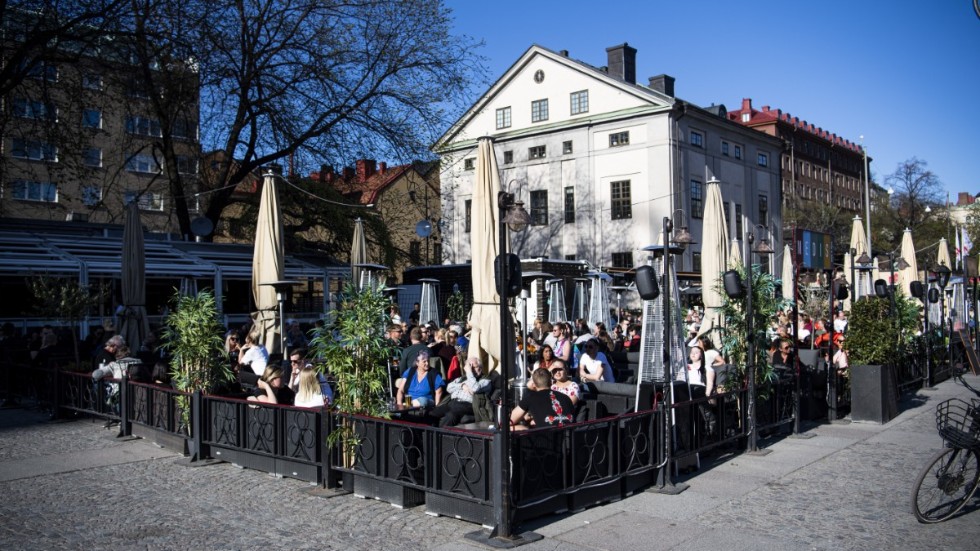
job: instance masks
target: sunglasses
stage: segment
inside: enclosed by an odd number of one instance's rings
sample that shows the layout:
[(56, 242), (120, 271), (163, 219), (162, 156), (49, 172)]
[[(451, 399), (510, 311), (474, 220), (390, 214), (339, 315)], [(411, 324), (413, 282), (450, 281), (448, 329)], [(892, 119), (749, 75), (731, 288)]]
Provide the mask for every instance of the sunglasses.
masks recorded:
[(555, 368), (551, 370), (552, 375), (553, 374), (556, 374), (564, 371), (564, 368)]

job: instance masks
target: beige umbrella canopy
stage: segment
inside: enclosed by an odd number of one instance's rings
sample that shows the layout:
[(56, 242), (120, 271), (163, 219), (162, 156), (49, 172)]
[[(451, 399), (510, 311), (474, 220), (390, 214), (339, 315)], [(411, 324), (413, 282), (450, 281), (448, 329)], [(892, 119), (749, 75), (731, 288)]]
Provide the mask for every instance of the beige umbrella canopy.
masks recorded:
[(362, 218), (357, 218), (355, 222), (351, 252), (350, 256), (352, 280), (355, 288), (361, 288), (361, 275), (362, 269), (358, 265), (368, 264), (366, 239), (363, 224)]
[(705, 309), (701, 327), (701, 333), (721, 324), (720, 309), (723, 303), (720, 288), (720, 274), (726, 270), (729, 256), (729, 240), (720, 183), (717, 179), (707, 181), (706, 199), (703, 214), (701, 257), (702, 261), (701, 270), (702, 299)]
[(745, 266), (742, 258), (740, 242), (738, 239), (732, 239), (731, 246), (729, 249), (729, 253), (727, 265), (728, 269), (741, 269)]
[(144, 339), (150, 333), (145, 304), (145, 248), (143, 230), (140, 220), (138, 201), (134, 200), (127, 205), (122, 247), (121, 275), (122, 279), (122, 297), (124, 309), (120, 333), (125, 339), (127, 344), (134, 352), (138, 351)]
[[(867, 243), (867, 238), (861, 217), (856, 215), (853, 220), (851, 237), (850, 242), (850, 248), (855, 251), (855, 255), (848, 255), (849, 260), (845, 262), (845, 277), (849, 282), (855, 299), (865, 295), (869, 292), (870, 286), (866, 282), (862, 281), (861, 272), (857, 271), (855, 263), (864, 254), (870, 255), (870, 250)], [(850, 282), (851, 273), (854, 273), (858, 282)]]
[(270, 354), (281, 353), (280, 330), (277, 321), (277, 293), (273, 286), (264, 284), (282, 281), (284, 273), (283, 225), (274, 175), (269, 172), (264, 178), (257, 221), (252, 270), (252, 292), (257, 310), (251, 314), (254, 324), (251, 332), (258, 342), (264, 345)]
[(944, 265), (951, 269), (953, 268), (950, 255), (947, 241), (944, 236), (940, 241), (938, 248), (937, 261), (937, 265)]
[(918, 272), (915, 249), (911, 230), (906, 228), (904, 232), (901, 247), (901, 256), (907, 263), (908, 267), (897, 272), (898, 283), (906, 297), (912, 297), (910, 286), (911, 282), (918, 280)]
[(782, 265), (782, 297), (787, 300), (794, 300), (795, 296), (795, 288), (794, 271), (792, 251), (788, 244), (784, 246)]
[(499, 232), (497, 198), (500, 188), (499, 175), (492, 140), (488, 138), (481, 138), (478, 143), (478, 149), (473, 200), (471, 237), (473, 304), (469, 320), (472, 326), (468, 356), (480, 356), (487, 371), (499, 369), (501, 356), (499, 296), (495, 287), (494, 276), (494, 261), (498, 254)]

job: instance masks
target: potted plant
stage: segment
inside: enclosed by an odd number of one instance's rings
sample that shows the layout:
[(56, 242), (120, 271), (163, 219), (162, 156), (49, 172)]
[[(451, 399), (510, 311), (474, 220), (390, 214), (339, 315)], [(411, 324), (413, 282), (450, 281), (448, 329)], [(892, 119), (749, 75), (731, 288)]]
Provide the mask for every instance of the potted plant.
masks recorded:
[[(176, 389), (185, 392), (211, 392), (220, 385), (232, 381), (233, 375), (223, 357), (222, 326), (219, 321), (215, 298), (212, 292), (205, 290), (194, 296), (183, 296), (176, 290), (172, 302), (175, 306), (166, 319), (163, 334), (164, 346), (171, 356), (171, 375)], [(190, 437), (190, 403), (187, 396), (180, 396), (177, 401), (183, 423)]]
[(900, 294), (894, 296), (894, 310), (890, 298), (863, 297), (852, 305), (848, 321), (848, 328), (843, 347), (848, 356), (851, 397), (851, 418), (855, 421), (871, 421), (885, 424), (898, 414), (898, 386), (896, 369), (894, 361), (911, 339), (917, 326), (917, 312), (913, 302)]
[(72, 341), (74, 360), (74, 371), (92, 371), (84, 366), (81, 361), (78, 340), (78, 330), (79, 326), (91, 309), (99, 305), (107, 294), (105, 286), (83, 285), (74, 280), (44, 276), (31, 278), (29, 282), (31, 291), (36, 303), (37, 313), (43, 317), (56, 319), (68, 326)]
[[(363, 435), (358, 433), (356, 424), (348, 415), (362, 415), (387, 419), (389, 415), (389, 374), (387, 362), (397, 350), (389, 345), (384, 329), (389, 322), (387, 315), (388, 300), (381, 290), (383, 284), (358, 290), (351, 282), (344, 289), (342, 304), (336, 311), (333, 326), (321, 328), (310, 342), (310, 356), (321, 373), (327, 367), (335, 385), (334, 406), (341, 415), (328, 437), (328, 444), (332, 447), (340, 446), (343, 467), (355, 470)], [(369, 479), (365, 478), (358, 485), (357, 476), (345, 476), (345, 483), (352, 483), (354, 491), (369, 497), (387, 498), (370, 490)], [(379, 454), (387, 451), (375, 448)]]
[(454, 285), (453, 292), (447, 300), (447, 312), (449, 317), (453, 322), (460, 323), (461, 326), (465, 325), (466, 313), (465, 302), (465, 298), (462, 292), (459, 290), (458, 285)]

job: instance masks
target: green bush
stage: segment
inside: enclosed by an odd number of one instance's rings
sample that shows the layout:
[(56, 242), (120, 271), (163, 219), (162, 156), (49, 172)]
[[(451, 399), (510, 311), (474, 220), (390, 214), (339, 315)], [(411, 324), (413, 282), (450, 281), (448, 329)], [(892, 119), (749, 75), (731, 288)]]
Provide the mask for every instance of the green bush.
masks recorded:
[(886, 364), (894, 359), (899, 350), (903, 350), (913, 339), (918, 328), (918, 308), (915, 302), (898, 293), (895, 298), (895, 312), (892, 311), (890, 298), (864, 297), (853, 304), (849, 316), (844, 348), (848, 355), (848, 361), (851, 366), (860, 365), (877, 365)]

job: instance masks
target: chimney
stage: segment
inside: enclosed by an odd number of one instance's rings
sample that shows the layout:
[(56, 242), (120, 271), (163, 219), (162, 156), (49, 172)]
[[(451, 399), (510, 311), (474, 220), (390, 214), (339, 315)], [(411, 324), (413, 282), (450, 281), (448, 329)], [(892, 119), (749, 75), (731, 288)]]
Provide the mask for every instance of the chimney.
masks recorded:
[(674, 88), (675, 78), (665, 74), (650, 77), (648, 84), (650, 88), (665, 94), (666, 96), (674, 97)]
[(636, 84), (636, 76), (635, 63), (637, 50), (624, 42), (622, 45), (615, 46), (607, 48), (608, 74), (614, 78), (632, 84)]
[(568, 58), (569, 56), (569, 50), (560, 50), (559, 53), (562, 57), (564, 57)]
[(356, 169), (358, 182), (364, 182), (372, 176), (373, 176), (376, 170), (376, 163), (374, 160), (362, 159), (356, 161)]
[(381, 162), (380, 164), (379, 162), (378, 170), (379, 174), (384, 175), (387, 171), (387, 166), (386, 162)]
[(769, 105), (765, 105), (762, 107), (762, 111), (764, 112), (768, 112), (770, 110), (770, 106)]
[(752, 108), (752, 102), (751, 98), (744, 98), (743, 97), (741, 110), (743, 111), (747, 111), (751, 112)]
[(957, 206), (963, 206), (968, 205), (974, 202), (970, 199), (975, 199), (970, 193), (966, 192), (959, 192), (958, 197)]
[(355, 172), (354, 168), (350, 167), (345, 167), (343, 170), (343, 180), (347, 183), (353, 183), (351, 182), (354, 178)]

